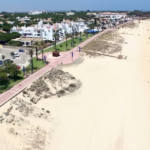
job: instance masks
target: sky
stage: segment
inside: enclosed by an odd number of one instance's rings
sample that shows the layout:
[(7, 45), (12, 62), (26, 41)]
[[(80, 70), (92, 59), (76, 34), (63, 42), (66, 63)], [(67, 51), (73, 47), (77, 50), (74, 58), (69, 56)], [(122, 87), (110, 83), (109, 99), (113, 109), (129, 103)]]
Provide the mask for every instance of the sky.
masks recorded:
[(39, 10), (53, 11), (66, 10), (150, 10), (150, 0), (0, 0), (0, 11), (22, 11), (29, 11), (34, 10), (32, 11)]

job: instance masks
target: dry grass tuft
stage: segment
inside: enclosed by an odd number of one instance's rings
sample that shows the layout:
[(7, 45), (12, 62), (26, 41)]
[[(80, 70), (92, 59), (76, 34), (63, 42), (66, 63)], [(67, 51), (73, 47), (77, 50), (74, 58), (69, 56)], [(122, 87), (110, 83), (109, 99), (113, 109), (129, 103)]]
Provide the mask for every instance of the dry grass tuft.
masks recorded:
[(138, 24), (134, 22), (130, 22), (121, 26), (123, 27), (121, 28), (132, 28), (130, 29), (137, 27), (138, 25)]
[(98, 37), (97, 39), (88, 44), (84, 47), (84, 51), (87, 55), (94, 56), (98, 56), (102, 54), (111, 54), (121, 51), (122, 48), (121, 45), (124, 41), (123, 37), (120, 36), (117, 31), (110, 31), (108, 32), (107, 32)]

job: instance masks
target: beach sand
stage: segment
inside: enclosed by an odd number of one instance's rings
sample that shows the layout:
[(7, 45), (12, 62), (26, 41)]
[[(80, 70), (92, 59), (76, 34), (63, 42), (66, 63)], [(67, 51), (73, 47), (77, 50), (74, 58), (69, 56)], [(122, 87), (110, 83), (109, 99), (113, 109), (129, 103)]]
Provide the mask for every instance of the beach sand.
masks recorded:
[[(150, 150), (150, 92), (150, 37), (150, 20), (143, 20), (136, 28), (122, 28), (118, 31), (124, 39), (121, 54), (127, 56), (127, 59), (120, 60), (115, 58), (100, 56), (93, 57), (85, 56), (82, 57), (73, 64), (62, 67), (63, 70), (70, 73), (82, 82), (82, 86), (78, 90), (71, 94), (59, 98), (57, 97), (53, 97), (41, 100), (34, 106), (37, 112), (42, 108), (46, 110), (50, 110), (50, 115), (45, 119), (36, 119), (32, 116), (27, 118), (26, 123), (22, 122), (22, 126), (15, 131), (23, 134), (18, 135), (10, 134), (10, 130), (11, 126), (6, 124), (0, 124), (0, 150), (11, 150), (9, 149), (18, 150), (58, 150)], [(43, 136), (38, 140), (33, 141), (41, 143), (41, 146), (29, 147), (33, 139), (31, 135), (33, 135), (32, 130), (36, 131), (36, 140), (39, 133)], [(11, 104), (11, 102), (9, 102), (1, 108), (0, 112), (6, 111)]]
[(136, 28), (123, 28), (119, 30), (120, 34), (123, 36), (125, 41), (122, 48), (122, 54), (127, 56), (127, 60), (120, 60), (108, 57), (84, 57), (84, 60), (77, 63), (71, 66), (64, 67), (64, 70), (70, 72), (82, 81), (82, 88), (77, 92), (72, 95), (63, 98), (54, 106), (56, 113), (56, 118), (60, 118), (60, 124), (52, 141), (50, 149), (53, 150), (115, 150), (150, 150), (150, 103), (149, 99), (150, 97), (149, 93), (150, 87), (149, 80), (150, 82), (150, 71), (149, 67), (150, 63), (150, 21), (146, 20), (141, 22)]

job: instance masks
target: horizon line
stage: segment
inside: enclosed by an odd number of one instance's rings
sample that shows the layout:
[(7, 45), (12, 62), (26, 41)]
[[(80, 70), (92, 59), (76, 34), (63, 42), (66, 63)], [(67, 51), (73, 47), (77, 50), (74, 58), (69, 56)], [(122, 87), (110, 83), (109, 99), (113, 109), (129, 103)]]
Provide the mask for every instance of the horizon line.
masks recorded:
[(1, 10), (0, 13), (5, 13), (3, 12), (8, 13), (27, 13), (36, 11), (40, 11), (44, 13), (45, 12), (123, 12), (136, 11), (149, 12), (150, 10), (135, 9), (131, 10), (132, 9), (128, 10), (108, 10), (110, 9), (106, 10), (107, 9), (103, 10), (99, 10), (89, 9), (84, 10), (86, 9), (82, 10), (72, 10), (74, 9), (68, 10), (40, 10), (36, 9), (38, 10), (34, 10), (22, 11), (16, 11), (18, 10), (14, 11), (9, 11)]

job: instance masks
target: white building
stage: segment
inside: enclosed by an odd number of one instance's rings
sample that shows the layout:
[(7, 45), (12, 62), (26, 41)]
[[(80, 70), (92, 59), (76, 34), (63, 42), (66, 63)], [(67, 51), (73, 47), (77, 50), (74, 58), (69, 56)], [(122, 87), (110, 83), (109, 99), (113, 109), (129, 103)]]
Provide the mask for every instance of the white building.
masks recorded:
[(87, 15), (90, 16), (96, 16), (98, 14), (94, 12), (87, 12)]
[(103, 13), (99, 13), (97, 16), (100, 18), (102, 18), (113, 19), (111, 20), (116, 19), (124, 19), (128, 16), (127, 15), (126, 13), (121, 13), (107, 12), (101, 12)]
[(17, 17), (16, 19), (21, 22), (31, 21), (30, 20), (30, 18), (26, 16), (24, 17)]
[(20, 33), (23, 37), (38, 38), (43, 38), (43, 40), (48, 40), (52, 41), (54, 40), (53, 35), (53, 28), (52, 26), (48, 24), (44, 25), (42, 21), (40, 21), (37, 25), (28, 27), (24, 26), (25, 27), (13, 27), (11, 30), (11, 32), (16, 32)]
[(88, 29), (87, 25), (83, 22), (67, 22), (57, 23), (53, 25), (47, 24), (43, 24), (43, 21), (41, 21), (36, 25), (28, 27), (24, 26), (25, 27), (13, 27), (11, 30), (11, 32), (17, 32), (21, 34), (23, 36), (21, 37), (36, 38), (42, 38), (43, 40), (47, 40), (54, 41), (54, 30), (59, 30), (59, 40), (63, 40), (65, 38), (65, 34), (71, 34), (73, 32), (83, 32), (87, 29)]
[(38, 15), (44, 13), (41, 11), (33, 11), (29, 12), (29, 15)]
[(66, 15), (69, 16), (75, 15), (75, 13), (73, 12), (67, 12)]

